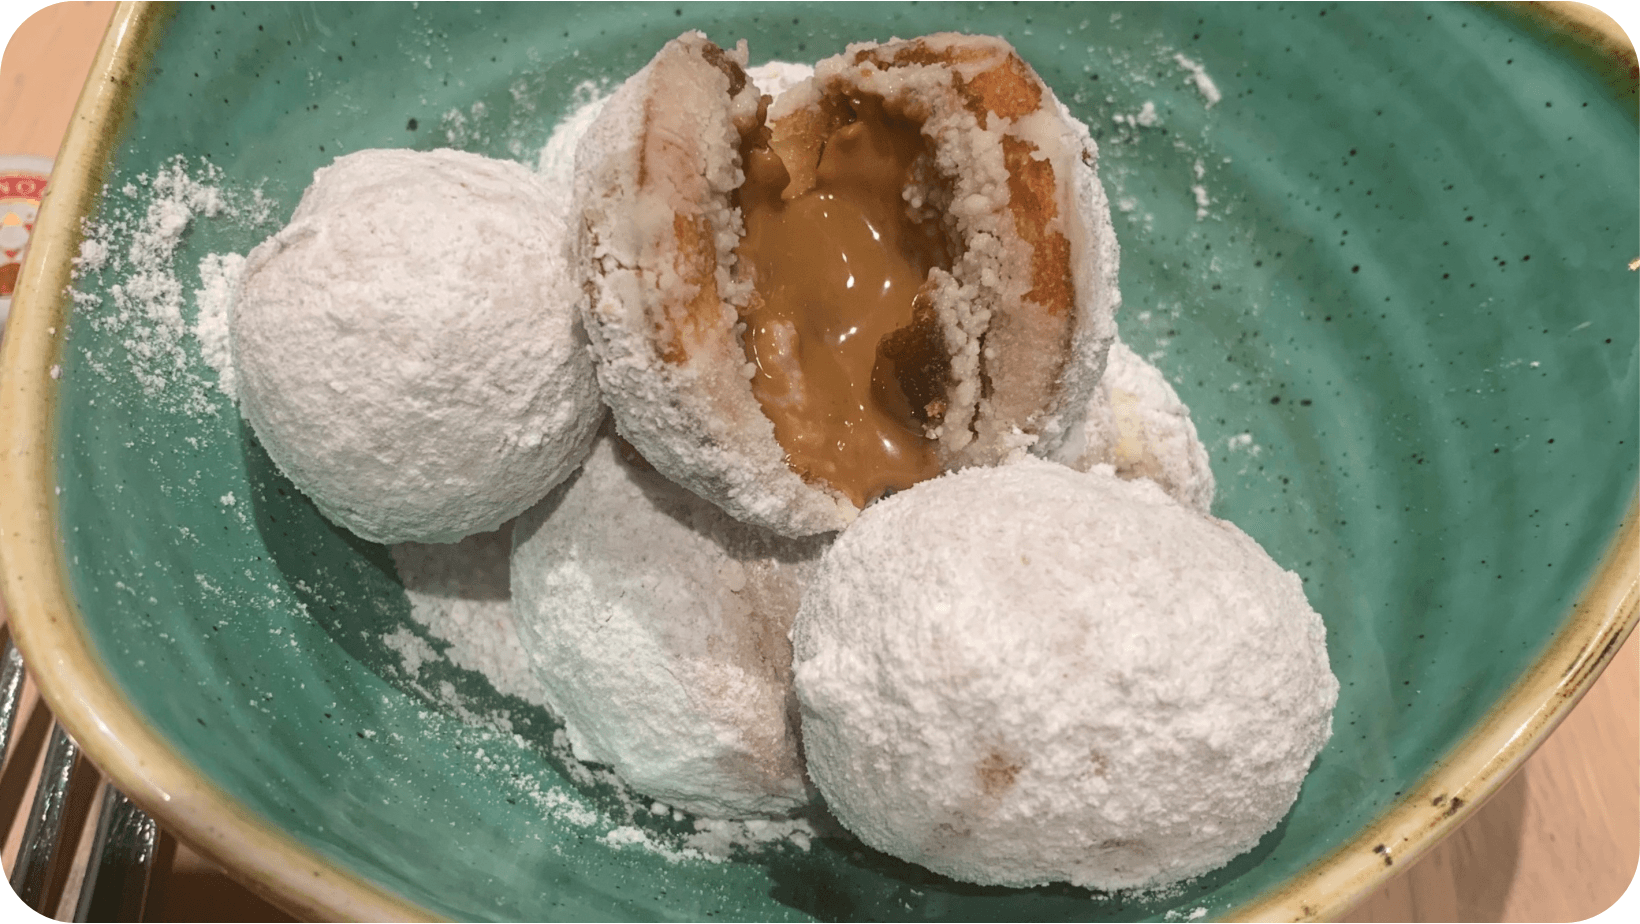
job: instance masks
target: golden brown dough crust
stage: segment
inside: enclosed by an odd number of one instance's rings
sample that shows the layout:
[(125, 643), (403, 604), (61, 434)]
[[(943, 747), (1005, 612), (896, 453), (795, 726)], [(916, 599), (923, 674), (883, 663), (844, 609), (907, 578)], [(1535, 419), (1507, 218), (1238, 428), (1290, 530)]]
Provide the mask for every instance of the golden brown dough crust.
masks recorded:
[(852, 519), (853, 506), (807, 484), (787, 467), (771, 426), (751, 394), (747, 364), (737, 337), (737, 303), (743, 303), (750, 286), (732, 276), (733, 250), (743, 227), (731, 200), (742, 179), (739, 164), (740, 133), (757, 123), (762, 101), (745, 78), (745, 47), (727, 53), (696, 32), (667, 44), (655, 58), (613, 94), (577, 149), (576, 211), (580, 226), (573, 260), (586, 274), (582, 316), (595, 356), (600, 386), (623, 435), (659, 472), (742, 520), (793, 537), (837, 530)]
[(578, 257), (588, 274), (583, 315), (598, 363), (600, 382), (623, 435), (662, 473), (741, 519), (792, 536), (842, 528), (855, 507), (828, 484), (808, 484), (790, 470), (752, 391), (739, 318), (757, 294), (735, 251), (745, 227), (738, 200), (742, 147), (766, 126), (789, 175), (788, 201), (812, 187), (824, 142), (852, 116), (849, 95), (875, 97), (896, 114), (919, 121), (929, 150), (904, 198), (917, 219), (939, 222), (958, 255), (949, 269), (930, 270), (913, 324), (885, 341), (889, 350), (944, 347), (926, 366), (940, 377), (934, 397), (907, 389), (945, 468), (998, 463), (1023, 447), (1043, 454), (1058, 446), (1085, 408), (1114, 332), (1116, 249), (1105, 198), (1092, 168), (1097, 154), (1084, 126), (1071, 117), (1031, 68), (1001, 39), (946, 34), (854, 47), (817, 65), (815, 76), (772, 101), (759, 97), (745, 76), (746, 47), (727, 52), (690, 32), (670, 44), (613, 96), (577, 154), (577, 200), (583, 220)]

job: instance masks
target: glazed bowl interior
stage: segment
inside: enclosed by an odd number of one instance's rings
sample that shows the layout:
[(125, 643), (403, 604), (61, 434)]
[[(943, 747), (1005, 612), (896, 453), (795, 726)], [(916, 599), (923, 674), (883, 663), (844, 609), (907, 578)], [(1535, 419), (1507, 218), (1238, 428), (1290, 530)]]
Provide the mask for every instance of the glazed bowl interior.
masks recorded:
[[(166, 19), (108, 158), (92, 223), (133, 222), (157, 197), (154, 178), (178, 165), (243, 204), (264, 196), (266, 215), (198, 216), (163, 267), (182, 291), (180, 328), (119, 306), (141, 281), (131, 260), (81, 271), (61, 353), (53, 450), (63, 562), (83, 628), (123, 697), (203, 779), (332, 865), (434, 914), (466, 919), (655, 917), (1112, 919), (1229, 914), (1359, 845), (1361, 832), (1403, 801), (1542, 659), (1613, 540), (1636, 486), (1637, 362), (1637, 140), (1634, 100), (1536, 24), (1504, 10), (1450, 6), (764, 5), (183, 5)], [(215, 384), (190, 327), (206, 255), (246, 252), (286, 219), (315, 169), (349, 150), (454, 147), (533, 164), (554, 125), (594, 88), (605, 92), (687, 27), (725, 44), (748, 38), (752, 60), (814, 61), (855, 41), (951, 29), (1004, 35), (1093, 130), (1122, 248), (1122, 336), (1173, 380), (1211, 453), (1220, 492), (1213, 512), (1238, 524), (1304, 580), (1342, 686), (1333, 732), (1289, 816), (1251, 852), (1201, 879), (1148, 895), (976, 887), (947, 880), (834, 835), (709, 863), (664, 848), (687, 823), (628, 813), (618, 792), (572, 780), (552, 749), (553, 717), (443, 659), (406, 672), (402, 632), (443, 648), (415, 618), (390, 554), (331, 525), (275, 469)]]

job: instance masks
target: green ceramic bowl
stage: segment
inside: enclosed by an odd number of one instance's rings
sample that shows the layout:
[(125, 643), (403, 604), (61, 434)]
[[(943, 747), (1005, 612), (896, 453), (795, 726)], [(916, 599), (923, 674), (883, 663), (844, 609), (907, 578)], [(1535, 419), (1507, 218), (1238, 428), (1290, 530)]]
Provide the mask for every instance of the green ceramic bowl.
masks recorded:
[[(498, 918), (919, 918), (1089, 919), (1330, 916), (1453, 827), (1502, 782), (1586, 689), (1635, 621), (1640, 277), (1625, 265), (1640, 252), (1637, 119), (1632, 50), (1621, 40), (1506, 8), (1452, 6), (711, 5), (189, 5), (119, 10), (59, 161), (5, 347), (0, 555), (18, 639), (51, 704), (97, 763), (166, 825), (283, 905), (310, 916)], [(453, 146), (531, 162), (582, 83), (620, 81), (685, 27), (751, 43), (752, 59), (817, 60), (856, 40), (952, 29), (1005, 35), (1095, 132), (1122, 246), (1123, 335), (1174, 379), (1212, 453), (1221, 492), (1214, 512), (1238, 523), (1305, 580), (1343, 686), (1333, 734), (1286, 821), (1229, 867), (1157, 896), (979, 888), (945, 880), (837, 837), (712, 864), (603, 840), (619, 813), (610, 791), (578, 787), (549, 752), (552, 718), (445, 663), (410, 684), (382, 636), (402, 628), (422, 636), (388, 554), (329, 525), (275, 470), (232, 409), (212, 396), (198, 342), (162, 327), (191, 320), (203, 255), (247, 250), (287, 216), (315, 168), (356, 148)], [(256, 189), (272, 202), (268, 221), (197, 219), (161, 272), (181, 287), (180, 321), (121, 316), (118, 302), (144, 281), (114, 267), (69, 277), (83, 217), (105, 224), (149, 206), (156, 174), (177, 158), (242, 203)], [(516, 737), (467, 724), (435, 689), (441, 681), (475, 714), (509, 713)], [(566, 806), (602, 815), (584, 826)]]

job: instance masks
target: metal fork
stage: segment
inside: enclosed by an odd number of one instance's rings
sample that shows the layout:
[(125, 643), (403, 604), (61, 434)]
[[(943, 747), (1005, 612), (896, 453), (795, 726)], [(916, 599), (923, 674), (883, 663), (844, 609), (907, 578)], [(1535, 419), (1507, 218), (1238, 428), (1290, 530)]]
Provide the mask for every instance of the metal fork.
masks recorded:
[[(133, 921), (141, 918), (158, 837), (154, 821), (106, 782), (91, 845), (91, 859), (74, 904), (74, 921)], [(64, 809), (80, 748), (55, 721), (15, 864), (10, 874), (10, 884), (22, 900), (39, 913), (49, 914), (42, 906), (64, 835)], [(21, 694), (24, 672), (21, 657), (8, 635), (0, 662), (0, 756), (8, 750)]]

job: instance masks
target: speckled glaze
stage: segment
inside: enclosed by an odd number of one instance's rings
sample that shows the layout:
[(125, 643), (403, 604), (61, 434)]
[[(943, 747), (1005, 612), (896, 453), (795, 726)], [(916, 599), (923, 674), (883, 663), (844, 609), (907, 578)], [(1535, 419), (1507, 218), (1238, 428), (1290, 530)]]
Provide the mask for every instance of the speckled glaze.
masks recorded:
[[(173, 12), (125, 6), (116, 14), (59, 162), (15, 302), (0, 381), (0, 563), (19, 642), (50, 703), (95, 761), (167, 826), (286, 908), (318, 918), (942, 918), (1329, 917), (1437, 840), (1491, 793), (1570, 709), (1634, 625), (1640, 550), (1634, 516), (1640, 384), (1639, 278), (1625, 266), (1640, 250), (1635, 89), (1622, 53), (1504, 9), (1439, 6), (918, 6), (242, 6), (189, 4)], [(817, 59), (853, 40), (954, 28), (1005, 35), (1096, 133), (1123, 249), (1123, 337), (1170, 376), (1213, 454), (1221, 516), (1234, 520), (1305, 581), (1343, 687), (1334, 731), (1289, 817), (1250, 854), (1173, 892), (1144, 896), (967, 887), (863, 849), (845, 837), (720, 864), (666, 860), (551, 816), (525, 789), (554, 789), (594, 811), (614, 805), (610, 792), (577, 788), (547, 751), (553, 720), (456, 667), (428, 665), (413, 684), (382, 635), (418, 631), (388, 553), (335, 529), (278, 475), (229, 406), (197, 413), (140, 394), (121, 333), (63, 298), (82, 217), (103, 215), (121, 187), (178, 154), (220, 166), (223, 187), (264, 190), (282, 221), (317, 166), (367, 146), (457, 147), (530, 162), (584, 80), (620, 80), (684, 27), (752, 41), (752, 58)], [(270, 229), (201, 221), (174, 262), (186, 290), (204, 253), (246, 250)], [(484, 733), (420, 693), (444, 682), (473, 711), (509, 710), (518, 739)], [(1204, 66), (1224, 98), (1210, 107), (1177, 55)], [(116, 279), (87, 278), (78, 287), (103, 296)]]

